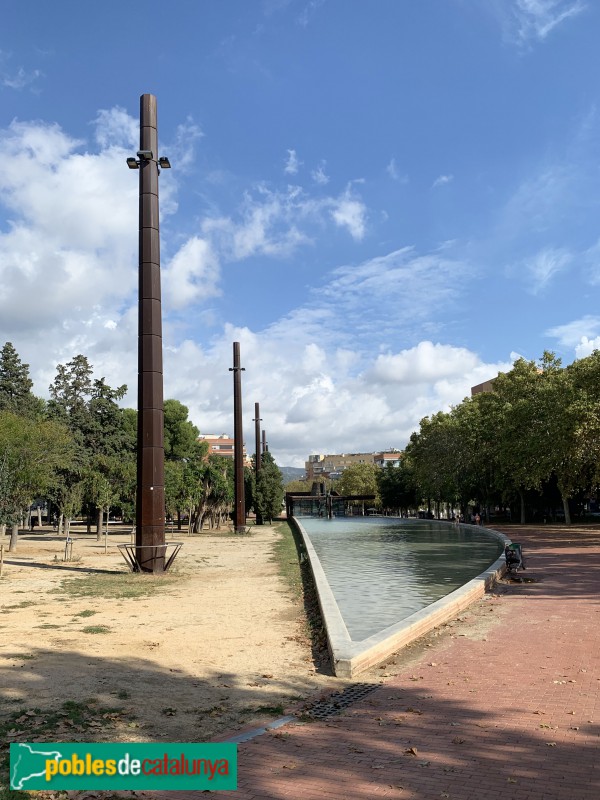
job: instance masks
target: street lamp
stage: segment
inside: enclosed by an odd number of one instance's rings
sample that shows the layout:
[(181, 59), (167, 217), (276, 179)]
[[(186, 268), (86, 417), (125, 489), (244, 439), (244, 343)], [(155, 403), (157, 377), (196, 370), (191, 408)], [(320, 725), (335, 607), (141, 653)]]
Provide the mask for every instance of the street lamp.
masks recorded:
[(143, 572), (161, 572), (167, 569), (172, 559), (165, 559), (164, 433), (161, 291), (160, 286), (160, 260), (158, 182), (159, 166), (170, 166), (168, 158), (155, 159), (158, 148), (156, 97), (145, 93), (140, 99), (140, 148), (134, 157), (126, 158), (127, 168), (139, 170), (139, 311), (138, 344), (138, 395), (136, 531), (134, 567)]

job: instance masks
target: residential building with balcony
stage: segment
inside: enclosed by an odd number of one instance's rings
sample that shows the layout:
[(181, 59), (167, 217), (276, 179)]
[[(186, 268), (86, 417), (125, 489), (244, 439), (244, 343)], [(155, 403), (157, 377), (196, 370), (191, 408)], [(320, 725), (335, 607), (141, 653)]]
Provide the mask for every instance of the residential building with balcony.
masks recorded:
[[(234, 454), (235, 440), (224, 433), (219, 435), (213, 434), (201, 434), (198, 440), (206, 441), (209, 448), (209, 455), (215, 454), (234, 460)], [(247, 455), (244, 442), (243, 449), (243, 455), (244, 465), (251, 465)]]
[(317, 454), (310, 455), (305, 463), (306, 481), (317, 481), (321, 478), (338, 478), (347, 467), (356, 464), (375, 464), (380, 467), (384, 467), (388, 463), (399, 464), (402, 454), (399, 450), (393, 450), (369, 453), (331, 454), (327, 455)]

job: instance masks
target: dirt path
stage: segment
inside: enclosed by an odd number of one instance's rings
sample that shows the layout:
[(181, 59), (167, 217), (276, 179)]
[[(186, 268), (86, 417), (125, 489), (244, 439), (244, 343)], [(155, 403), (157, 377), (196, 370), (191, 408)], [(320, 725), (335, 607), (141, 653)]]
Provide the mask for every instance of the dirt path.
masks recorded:
[[(94, 536), (75, 531), (74, 561), (64, 563), (64, 539), (51, 532), (21, 535), (16, 554), (5, 553), (4, 572), (0, 582), (0, 721), (18, 709), (40, 709), (44, 714), (68, 701), (98, 710), (94, 740), (202, 741), (279, 716), (292, 704), (324, 687), (339, 688), (341, 681), (316, 673), (300, 607), (280, 578), (271, 553), (279, 534), (267, 525), (249, 536), (213, 534), (180, 538), (184, 542), (173, 577), (130, 576), (115, 544), (129, 539), (125, 533), (110, 532), (108, 554)], [(70, 739), (89, 739), (90, 729), (67, 719)], [(142, 587), (141, 596), (114, 596), (137, 592)]]

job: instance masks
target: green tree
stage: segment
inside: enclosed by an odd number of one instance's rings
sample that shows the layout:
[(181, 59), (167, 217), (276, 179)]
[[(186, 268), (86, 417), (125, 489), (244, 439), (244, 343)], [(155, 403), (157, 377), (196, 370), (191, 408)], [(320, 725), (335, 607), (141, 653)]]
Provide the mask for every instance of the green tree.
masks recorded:
[(379, 495), (378, 472), (380, 468), (373, 463), (357, 463), (349, 466), (344, 470), (340, 478), (336, 481), (335, 486), (336, 491), (341, 495), (374, 495), (374, 505), (380, 506), (381, 500)]
[(61, 477), (62, 483), (55, 493), (59, 506), (63, 499), (69, 497), (76, 484), (82, 480), (85, 488), (84, 501), (89, 512), (96, 509), (96, 538), (101, 539), (104, 512), (117, 497), (116, 489), (111, 494), (110, 503), (107, 502), (106, 482), (113, 487), (120, 481), (123, 461), (132, 459), (129, 425), (130, 418), (118, 404), (128, 390), (125, 385), (115, 388), (109, 387), (104, 378), (92, 379), (93, 370), (86, 357), (80, 354), (65, 365), (58, 365), (56, 377), (50, 388), (51, 399), (48, 403), (48, 416), (64, 423), (70, 430), (77, 444), (77, 459), (70, 471), (63, 470)]
[(93, 370), (85, 356), (78, 355), (65, 365), (57, 364), (57, 371), (54, 381), (49, 387), (50, 397), (48, 404), (48, 417), (61, 421), (70, 429), (76, 440), (82, 447), (85, 445), (84, 434), (89, 425), (89, 409), (87, 404), (92, 388), (92, 377)]
[(9, 411), (32, 418), (39, 418), (43, 412), (44, 406), (43, 401), (33, 395), (31, 390), (33, 385), (29, 375), (29, 365), (22, 362), (17, 352), (11, 342), (6, 342), (0, 352), (0, 411), (4, 410)]
[(413, 465), (415, 480), (421, 495), (427, 502), (429, 507), (432, 500), (439, 506), (442, 502), (455, 503), (460, 492), (457, 483), (456, 453), (458, 441), (457, 427), (450, 414), (441, 412), (421, 420), (419, 432), (411, 435), (406, 451)]
[(12, 533), (9, 549), (14, 550), (17, 544), (18, 522), (25, 508), (29, 507), (34, 497), (42, 495), (50, 486), (59, 467), (68, 466), (74, 457), (74, 447), (72, 438), (64, 426), (54, 421), (35, 421), (4, 410), (0, 415), (0, 524), (12, 525)]
[(261, 456), (261, 466), (256, 481), (254, 507), (256, 514), (261, 516), (263, 520), (268, 519), (270, 523), (281, 514), (284, 491), (282, 474), (277, 466), (271, 453), (267, 451)]
[(199, 430), (188, 418), (188, 408), (177, 400), (167, 399), (164, 403), (164, 439), (165, 459), (170, 461), (188, 458), (194, 447), (199, 435)]
[(539, 367), (535, 362), (518, 359), (509, 373), (500, 374), (493, 385), (499, 408), (498, 459), (501, 481), (506, 492), (512, 490), (520, 497), (521, 523), (525, 523), (525, 494), (527, 490), (541, 491), (543, 482), (549, 479), (553, 471), (555, 460), (553, 440), (554, 428), (552, 417), (557, 410), (553, 406), (555, 395), (553, 388), (555, 375), (560, 368), (560, 361), (549, 353), (545, 353)]
[(415, 508), (418, 504), (419, 497), (413, 469), (409, 459), (405, 455), (398, 466), (389, 463), (377, 473), (378, 488), (383, 508), (397, 510), (401, 513), (408, 513), (409, 508)]

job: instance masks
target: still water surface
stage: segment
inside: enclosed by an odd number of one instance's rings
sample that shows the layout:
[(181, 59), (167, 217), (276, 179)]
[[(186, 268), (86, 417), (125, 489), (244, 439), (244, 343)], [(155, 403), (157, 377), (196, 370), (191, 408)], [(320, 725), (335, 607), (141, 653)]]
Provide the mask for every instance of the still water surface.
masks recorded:
[(312, 541), (352, 640), (360, 641), (404, 619), (458, 588), (487, 569), (502, 552), (502, 545), (497, 539), (477, 526), (459, 526), (409, 519), (383, 518), (344, 518), (324, 519), (301, 517), (299, 521)]

